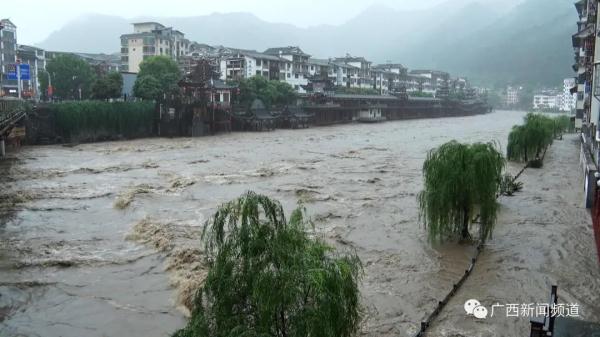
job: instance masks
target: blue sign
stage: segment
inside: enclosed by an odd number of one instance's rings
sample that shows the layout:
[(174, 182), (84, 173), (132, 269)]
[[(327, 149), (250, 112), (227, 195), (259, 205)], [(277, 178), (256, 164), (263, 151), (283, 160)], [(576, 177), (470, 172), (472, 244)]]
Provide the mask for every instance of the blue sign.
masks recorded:
[(21, 80), (30, 80), (30, 65), (28, 64), (20, 64), (20, 74)]
[[(19, 64), (20, 72), (20, 79), (23, 80), (30, 80), (30, 65), (28, 64)], [(17, 80), (17, 66), (16, 64), (12, 64), (7, 66), (8, 70), (7, 74), (7, 78), (10, 80)]]

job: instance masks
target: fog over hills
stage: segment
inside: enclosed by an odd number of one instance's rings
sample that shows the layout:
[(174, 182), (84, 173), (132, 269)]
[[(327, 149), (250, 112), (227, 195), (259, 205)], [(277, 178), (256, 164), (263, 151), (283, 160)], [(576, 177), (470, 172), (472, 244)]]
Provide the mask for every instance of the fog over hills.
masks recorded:
[(562, 78), (572, 76), (573, 54), (569, 39), (576, 29), (576, 13), (571, 0), (536, 0), (486, 1), (452, 0), (429, 9), (406, 11), (397, 10), (381, 5), (374, 5), (340, 26), (324, 25), (302, 28), (288, 24), (267, 22), (250, 13), (217, 13), (201, 16), (127, 19), (119, 17), (91, 14), (69, 23), (53, 33), (38, 45), (49, 50), (114, 53), (120, 49), (119, 36), (132, 31), (131, 22), (142, 20), (154, 20), (179, 29), (191, 40), (212, 45), (221, 45), (261, 51), (272, 46), (298, 45), (306, 52), (320, 58), (336, 57), (347, 53), (363, 56), (379, 64), (388, 61), (403, 63), (410, 68), (432, 68), (450, 71), (453, 75), (464, 75), (484, 84), (527, 83), (545, 85), (559, 85)]

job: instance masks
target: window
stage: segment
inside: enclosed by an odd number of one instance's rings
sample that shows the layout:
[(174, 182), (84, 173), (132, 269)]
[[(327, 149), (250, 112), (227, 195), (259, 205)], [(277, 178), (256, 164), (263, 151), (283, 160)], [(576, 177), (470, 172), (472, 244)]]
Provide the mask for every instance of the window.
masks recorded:
[(223, 93), (223, 102), (230, 102), (230, 94), (228, 93)]
[(596, 98), (600, 98), (600, 64), (595, 64), (595, 68), (594, 75), (595, 73), (593, 84), (594, 82), (594, 95)]
[(261, 66), (262, 64), (262, 60), (258, 59), (257, 61), (256, 59), (256, 64), (257, 66)]
[(287, 78), (290, 78), (291, 76), (291, 74), (287, 73)]
[(145, 45), (154, 45), (155, 43), (155, 38), (153, 37), (145, 37), (143, 40)]
[(299, 74), (297, 72), (295, 75), (296, 80), (297, 79), (299, 78)]
[(257, 70), (256, 73), (257, 76), (260, 76), (261, 75), (261, 71), (259, 70)]

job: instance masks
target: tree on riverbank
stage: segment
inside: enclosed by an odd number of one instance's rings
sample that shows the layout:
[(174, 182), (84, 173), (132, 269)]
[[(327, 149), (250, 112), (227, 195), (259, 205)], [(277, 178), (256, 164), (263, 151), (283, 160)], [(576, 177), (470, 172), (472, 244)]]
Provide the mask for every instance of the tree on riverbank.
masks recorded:
[(434, 242), (457, 239), (464, 240), (470, 239), (469, 228), (475, 217), (479, 214), (479, 239), (483, 242), (490, 237), (496, 220), (497, 206), (496, 197), (502, 176), (505, 160), (503, 156), (492, 143), (462, 144), (452, 140), (429, 152), (423, 166), (424, 182), (424, 189), (418, 196), (420, 212), (420, 216), (428, 230), (429, 239)]
[(97, 77), (92, 87), (92, 98), (104, 100), (112, 98), (117, 98), (121, 97), (122, 93), (123, 83), (123, 78), (121, 73), (115, 72), (111, 72), (111, 73)]
[(355, 335), (360, 319), (358, 283), (362, 273), (361, 263), (356, 255), (340, 256), (329, 246), (306, 231), (309, 223), (305, 220), (301, 209), (294, 210), (288, 222), (285, 217), (281, 204), (264, 196), (249, 192), (241, 197), (221, 206), (211, 220), (205, 225), (204, 238), (210, 265), (209, 273), (202, 288), (197, 293), (191, 320), (185, 328), (175, 333), (174, 337), (277, 336), (301, 336), (343, 337)]
[(272, 105), (284, 105), (291, 104), (297, 96), (294, 88), (285, 82), (271, 81), (261, 76), (255, 76), (250, 78), (241, 80), (238, 85), (239, 85), (240, 93), (237, 99), (242, 106), (248, 106), (256, 99), (260, 99), (268, 108)]
[(65, 100), (87, 99), (91, 93), (91, 87), (95, 78), (94, 72), (87, 62), (73, 55), (65, 54), (56, 57), (48, 61), (45, 70), (40, 71), (38, 75), (38, 79), (40, 83), (40, 88), (47, 89), (50, 81), (53, 88), (53, 96)]
[(169, 95), (178, 93), (179, 89), (178, 82), (181, 78), (181, 73), (179, 67), (175, 61), (165, 56), (153, 56), (146, 59), (140, 64), (140, 68), (133, 90), (136, 97), (148, 99), (160, 100)]

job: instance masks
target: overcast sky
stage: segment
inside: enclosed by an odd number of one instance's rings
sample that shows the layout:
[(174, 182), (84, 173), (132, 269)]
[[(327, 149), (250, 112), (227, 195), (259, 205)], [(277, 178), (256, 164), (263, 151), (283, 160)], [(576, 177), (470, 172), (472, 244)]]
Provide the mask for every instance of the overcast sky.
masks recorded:
[[(75, 1), (59, 0), (29, 0), (21, 2), (13, 2), (12, 6), (5, 3), (0, 10), (0, 17), (4, 18), (9, 17), (18, 27), (18, 44), (34, 44), (42, 41), (53, 31), (58, 29), (64, 24), (86, 13), (95, 13), (120, 16), (126, 18), (134, 18), (142, 16), (162, 17), (167, 16), (189, 16), (210, 14), (216, 12), (250, 12), (264, 20), (272, 22), (286, 22), (302, 27), (323, 24), (339, 24), (348, 20), (366, 8), (375, 4), (382, 4), (397, 9), (416, 9), (429, 7), (448, 0), (209, 0), (174, 0), (160, 1), (148, 0), (144, 1), (136, 0), (96, 0), (92, 1), (84, 0)], [(9, 0), (0, 0), (4, 2)]]

